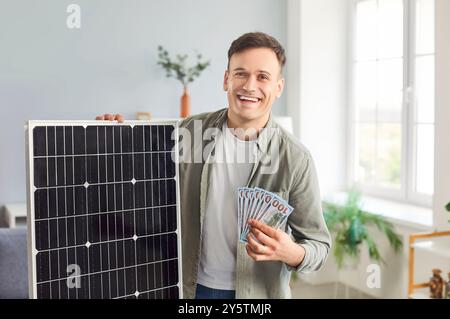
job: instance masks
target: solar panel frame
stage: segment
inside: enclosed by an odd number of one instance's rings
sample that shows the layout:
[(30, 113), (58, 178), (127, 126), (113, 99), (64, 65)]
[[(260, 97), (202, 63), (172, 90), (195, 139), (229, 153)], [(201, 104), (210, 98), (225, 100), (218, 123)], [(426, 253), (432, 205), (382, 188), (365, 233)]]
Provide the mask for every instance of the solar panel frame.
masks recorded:
[[(132, 130), (136, 126), (152, 126), (167, 125), (175, 127), (173, 133), (175, 137), (179, 136), (179, 120), (128, 121), (119, 124), (115, 121), (77, 121), (29, 120), (25, 126), (25, 142), (26, 164), (27, 194), (27, 221), (28, 233), (27, 237), (28, 257), (28, 268), (29, 298), (37, 299), (37, 280), (36, 257), (38, 250), (36, 249), (35, 208), (35, 193), (36, 189), (34, 175), (34, 149), (33, 132), (35, 127), (70, 127), (81, 126), (86, 129), (89, 126), (130, 126)], [(177, 288), (178, 286), (178, 298), (183, 299), (182, 258), (181, 232), (180, 209), (179, 170), (178, 161), (179, 163), (179, 149), (178, 138), (173, 140), (175, 156), (175, 186), (176, 192), (175, 196), (176, 218), (176, 229), (174, 232), (177, 236), (177, 245), (178, 279)], [(89, 155), (87, 151), (83, 156)], [(123, 298), (128, 296), (119, 296)]]

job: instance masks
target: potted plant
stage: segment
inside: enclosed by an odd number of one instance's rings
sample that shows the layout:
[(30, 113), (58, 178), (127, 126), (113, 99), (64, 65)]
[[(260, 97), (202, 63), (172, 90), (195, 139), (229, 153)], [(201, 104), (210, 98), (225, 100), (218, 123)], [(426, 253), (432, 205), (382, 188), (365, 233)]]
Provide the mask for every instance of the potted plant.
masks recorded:
[(377, 244), (373, 237), (370, 233), (367, 226), (372, 225), (376, 226), (388, 239), (391, 247), (397, 252), (402, 248), (402, 243), (399, 235), (394, 232), (393, 225), (380, 216), (365, 212), (361, 209), (360, 200), (360, 193), (352, 189), (348, 194), (347, 202), (342, 206), (328, 203), (324, 203), (324, 218), (329, 229), (334, 238), (333, 243), (334, 248), (333, 253), (337, 263), (338, 268), (342, 268), (345, 258), (349, 257), (355, 260), (359, 257), (361, 248), (363, 244), (367, 245), (370, 258), (375, 261), (385, 263), (379, 252)]
[(163, 46), (158, 46), (158, 52), (159, 60), (157, 64), (162, 66), (165, 69), (167, 78), (174, 77), (182, 83), (183, 87), (183, 94), (181, 100), (181, 116), (182, 118), (186, 117), (190, 115), (190, 99), (188, 91), (188, 87), (189, 83), (193, 82), (195, 78), (199, 77), (202, 71), (210, 65), (210, 61), (201, 61), (202, 57), (202, 54), (197, 54), (197, 63), (193, 66), (189, 67), (185, 64), (188, 58), (188, 55), (176, 55), (176, 60), (172, 60), (169, 56), (169, 52), (162, 47)]

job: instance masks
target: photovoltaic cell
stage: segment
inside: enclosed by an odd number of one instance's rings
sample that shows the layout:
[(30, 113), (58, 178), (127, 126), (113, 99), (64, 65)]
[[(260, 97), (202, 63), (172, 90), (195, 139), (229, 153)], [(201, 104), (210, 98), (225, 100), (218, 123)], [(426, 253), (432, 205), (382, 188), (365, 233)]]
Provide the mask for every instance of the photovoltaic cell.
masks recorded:
[(176, 124), (151, 123), (147, 125), (112, 125), (108, 123), (81, 126), (77, 123), (30, 122), (28, 126), (29, 160), (29, 217), (30, 296), (38, 298), (181, 298), (180, 235), (178, 227), (178, 177), (174, 159), (177, 146), (173, 138)]

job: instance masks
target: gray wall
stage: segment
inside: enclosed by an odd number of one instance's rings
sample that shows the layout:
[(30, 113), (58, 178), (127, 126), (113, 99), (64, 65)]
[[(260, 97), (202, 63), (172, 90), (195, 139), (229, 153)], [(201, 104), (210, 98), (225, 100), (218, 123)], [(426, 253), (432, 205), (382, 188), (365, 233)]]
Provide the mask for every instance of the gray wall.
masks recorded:
[[(278, 38), (282, 44), (286, 46), (286, 3), (281, 0), (162, 0), (158, 1), (80, 0), (42, 0), (38, 1), (0, 0), (0, 117), (3, 121), (0, 131), (0, 206), (9, 202), (25, 202), (24, 122), (29, 119), (93, 119), (96, 114), (107, 112), (119, 112), (132, 119), (137, 111), (151, 111), (154, 117), (177, 117), (179, 113), (179, 101), (182, 91), (181, 85), (175, 79), (166, 79), (164, 71), (156, 64), (158, 44), (164, 45), (170, 52), (193, 54), (196, 49), (213, 63), (190, 87), (193, 113), (211, 111), (227, 105), (226, 96), (222, 89), (222, 80), (227, 60), (226, 53), (231, 41), (243, 33), (256, 30), (266, 32)], [(81, 29), (67, 29), (66, 24), (66, 8), (71, 2), (81, 5)], [(285, 100), (283, 96), (274, 106), (274, 114), (285, 115)]]

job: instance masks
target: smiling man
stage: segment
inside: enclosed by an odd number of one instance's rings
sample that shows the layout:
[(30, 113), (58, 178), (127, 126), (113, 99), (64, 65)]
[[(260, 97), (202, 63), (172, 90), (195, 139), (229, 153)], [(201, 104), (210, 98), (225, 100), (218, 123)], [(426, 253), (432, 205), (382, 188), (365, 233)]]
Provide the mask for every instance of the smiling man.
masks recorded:
[[(284, 50), (278, 41), (267, 34), (256, 32), (244, 34), (233, 42), (228, 52), (228, 67), (225, 72), (223, 87), (227, 93), (228, 107), (219, 111), (192, 116), (182, 121), (179, 126), (194, 136), (203, 136), (208, 129), (220, 130), (222, 134), (211, 135), (212, 145), (202, 139), (201, 148), (180, 142), (183, 148), (195, 158), (203, 158), (200, 162), (183, 161), (179, 164), (180, 172), (181, 214), (184, 298), (290, 298), (289, 280), (292, 271), (309, 272), (318, 270), (325, 263), (331, 244), (330, 236), (323, 218), (320, 194), (314, 164), (309, 151), (293, 137), (272, 120), (271, 112), (274, 101), (281, 96), (284, 86), (282, 71), (286, 60)], [(279, 230), (254, 220), (249, 221), (251, 228), (247, 245), (239, 241), (237, 214), (237, 188), (244, 186), (261, 188), (274, 193), (287, 200), (294, 210)], [(120, 115), (114, 116), (106, 114), (96, 119), (123, 120)], [(245, 160), (236, 161), (240, 154), (245, 154)]]
[[(227, 97), (229, 102), (228, 115), (227, 116), (229, 127), (246, 129), (251, 128), (260, 130), (265, 126), (269, 118), (274, 101), (281, 96), (284, 86), (284, 79), (282, 76), (281, 69), (285, 62), (284, 53), (282, 47), (274, 43), (272, 48), (264, 47), (245, 47), (252, 43), (248, 40), (254, 41), (257, 45), (257, 39), (249, 39), (252, 35), (248, 34), (233, 42), (228, 54), (229, 62), (224, 78), (224, 90), (227, 91)], [(267, 38), (268, 41), (274, 41), (274, 39)], [(253, 33), (253, 37), (258, 36)]]

